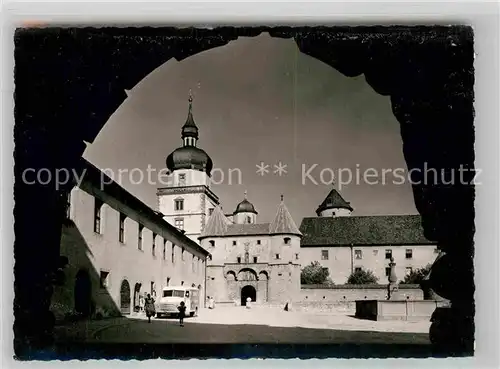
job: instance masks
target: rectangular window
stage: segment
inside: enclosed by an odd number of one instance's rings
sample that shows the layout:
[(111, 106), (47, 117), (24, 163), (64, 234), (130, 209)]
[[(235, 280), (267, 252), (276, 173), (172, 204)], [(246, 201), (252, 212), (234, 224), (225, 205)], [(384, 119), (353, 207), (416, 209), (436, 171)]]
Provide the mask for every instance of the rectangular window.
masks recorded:
[(139, 250), (143, 250), (142, 237), (143, 239), (143, 232), (144, 226), (140, 224), (138, 226), (138, 248)]
[(209, 208), (209, 216), (211, 216), (214, 210), (214, 208)]
[(257, 240), (257, 245), (261, 245), (261, 240)]
[(192, 271), (194, 274), (195, 270), (195, 257), (193, 254), (192, 259)]
[(119, 241), (120, 243), (124, 243), (125, 231), (125, 223), (126, 217), (124, 214), (120, 213), (119, 217)]
[(388, 277), (389, 277), (391, 269), (390, 267), (386, 267), (385, 270), (385, 276)]
[(163, 245), (163, 260), (166, 260), (166, 252), (167, 242), (168, 241), (164, 240)]
[(150, 294), (153, 295), (154, 295), (155, 289), (155, 284), (152, 280), (150, 283)]
[(156, 238), (156, 234), (154, 232), (152, 235), (152, 255), (153, 257), (157, 256), (155, 255), (156, 253), (155, 249), (156, 245), (155, 242)]
[(176, 244), (172, 243), (171, 256), (171, 261), (173, 265), (175, 262), (175, 245)]
[(407, 274), (405, 275), (410, 275), (412, 272), (412, 267), (406, 267), (405, 273)]
[(328, 260), (329, 258), (329, 251), (327, 250), (322, 250), (321, 253), (321, 259), (324, 260)]
[(240, 264), (241, 262), (241, 257), (237, 257), (237, 263)]
[(385, 252), (385, 259), (391, 259), (392, 255), (392, 250), (390, 249), (386, 249)]
[(378, 255), (378, 250), (373, 250), (373, 255), (376, 256)]
[(295, 255), (295, 259), (298, 260), (299, 259), (299, 255), (297, 252)]
[(237, 245), (237, 241), (232, 241), (232, 245), (235, 246)]
[(101, 222), (102, 210), (103, 202), (95, 197), (94, 212), (94, 232), (100, 234), (102, 229), (101, 230), (102, 225)]
[(186, 184), (186, 174), (179, 174), (179, 178), (178, 176), (179, 182), (179, 186), (185, 186)]
[(183, 207), (184, 201), (183, 199), (176, 199), (174, 203), (175, 205), (175, 210), (178, 211), (184, 210), (184, 205)]
[(180, 230), (184, 230), (184, 219), (182, 218), (179, 218), (175, 219), (175, 227), (179, 229)]
[(103, 289), (107, 288), (108, 286), (108, 280), (109, 272), (105, 271), (100, 271), (100, 288)]
[(406, 259), (412, 259), (413, 255), (413, 250), (411, 249), (406, 249), (405, 256)]
[(361, 272), (362, 270), (362, 268), (360, 267), (355, 267), (355, 272)]
[(258, 258), (257, 257), (253, 257), (253, 262), (256, 263), (258, 262)]
[(280, 254), (276, 254), (275, 257), (278, 261), (281, 257)]
[(355, 250), (355, 259), (362, 259), (362, 250)]

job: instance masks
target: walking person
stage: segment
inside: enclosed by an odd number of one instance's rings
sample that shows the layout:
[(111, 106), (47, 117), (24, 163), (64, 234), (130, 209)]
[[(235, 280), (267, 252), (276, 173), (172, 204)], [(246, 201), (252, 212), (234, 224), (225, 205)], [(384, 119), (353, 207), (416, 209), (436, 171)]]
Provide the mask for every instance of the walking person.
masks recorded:
[(181, 327), (185, 326), (184, 325), (184, 320), (186, 308), (185, 303), (182, 301), (181, 300), (179, 307), (178, 305), (179, 315), (179, 322)]
[(155, 300), (150, 296), (152, 295), (148, 294), (146, 299), (145, 300), (145, 305), (144, 303), (146, 315), (148, 318), (148, 323), (151, 323), (151, 319), (152, 315), (154, 317), (156, 312), (155, 311)]

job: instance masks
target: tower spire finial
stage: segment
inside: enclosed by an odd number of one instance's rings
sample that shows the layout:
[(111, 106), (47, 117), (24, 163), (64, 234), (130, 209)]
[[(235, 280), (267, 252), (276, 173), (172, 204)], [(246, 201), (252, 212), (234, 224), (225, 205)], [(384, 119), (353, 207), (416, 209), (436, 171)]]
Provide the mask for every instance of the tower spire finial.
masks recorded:
[(244, 193), (244, 199), (247, 200), (247, 190), (245, 190)]
[(281, 195), (281, 202), (285, 201), (284, 200), (284, 197), (282, 193)]

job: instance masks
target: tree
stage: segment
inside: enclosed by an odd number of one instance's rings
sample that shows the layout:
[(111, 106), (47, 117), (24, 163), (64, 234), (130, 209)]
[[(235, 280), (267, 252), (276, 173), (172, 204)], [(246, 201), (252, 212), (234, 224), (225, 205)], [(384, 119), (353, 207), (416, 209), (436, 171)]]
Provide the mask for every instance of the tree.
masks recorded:
[(328, 268), (322, 267), (318, 261), (315, 261), (310, 264), (302, 269), (301, 274), (301, 284), (309, 285), (314, 284), (334, 284), (329, 277), (329, 272)]
[(405, 276), (404, 280), (399, 283), (401, 284), (416, 284), (420, 285), (423, 279), (429, 274), (431, 266), (431, 264), (428, 264), (427, 266), (413, 270), (407, 275)]
[(347, 284), (373, 284), (377, 283), (378, 279), (373, 273), (371, 270), (367, 270), (361, 269), (355, 271), (348, 277)]

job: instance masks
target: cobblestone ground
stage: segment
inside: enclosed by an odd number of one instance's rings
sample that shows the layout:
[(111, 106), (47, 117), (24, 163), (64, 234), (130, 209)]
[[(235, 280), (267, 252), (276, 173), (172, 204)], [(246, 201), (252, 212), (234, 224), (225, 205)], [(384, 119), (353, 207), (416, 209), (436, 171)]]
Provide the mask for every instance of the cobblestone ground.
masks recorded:
[(99, 321), (82, 322), (56, 327), (56, 339), (60, 342), (117, 343), (286, 343), (305, 344), (310, 343), (319, 344), (324, 343), (429, 344), (428, 331), (430, 323), (426, 321), (416, 322), (404, 322), (400, 321), (378, 322), (360, 320), (349, 316), (334, 314), (318, 314), (295, 312), (286, 312), (281, 309), (267, 308), (247, 309), (243, 307), (213, 309), (202, 309), (198, 317), (186, 318), (184, 327), (180, 327), (176, 319), (152, 319), (152, 323), (148, 323), (144, 316), (140, 315), (127, 318), (108, 319)]

